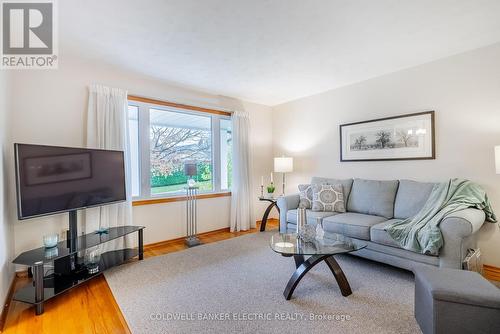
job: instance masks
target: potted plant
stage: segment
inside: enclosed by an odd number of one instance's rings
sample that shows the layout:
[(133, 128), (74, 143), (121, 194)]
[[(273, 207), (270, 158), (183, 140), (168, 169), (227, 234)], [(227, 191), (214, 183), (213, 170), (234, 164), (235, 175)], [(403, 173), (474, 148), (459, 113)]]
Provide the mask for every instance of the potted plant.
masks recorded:
[(267, 192), (270, 196), (271, 195), (273, 194), (275, 190), (275, 186), (273, 182), (271, 182), (267, 187)]

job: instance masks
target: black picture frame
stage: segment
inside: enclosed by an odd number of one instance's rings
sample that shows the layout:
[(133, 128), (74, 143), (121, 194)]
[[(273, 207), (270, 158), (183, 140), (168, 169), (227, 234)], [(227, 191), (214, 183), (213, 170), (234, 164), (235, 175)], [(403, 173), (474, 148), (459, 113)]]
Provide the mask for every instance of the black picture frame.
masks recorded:
[[(414, 113), (381, 118), (357, 122), (341, 124), (339, 127), (340, 143), (340, 162), (378, 161), (391, 161), (414, 160), (432, 160), (436, 159), (436, 149), (435, 126), (435, 111), (434, 110), (428, 111)], [(423, 116), (425, 115), (429, 115), (431, 124), (430, 123), (431, 134), (430, 132), (431, 140), (431, 153), (429, 156), (413, 157), (378, 158), (354, 159), (347, 159), (343, 154), (345, 144), (343, 138), (343, 131), (348, 127), (369, 123), (373, 123), (390, 120), (401, 119), (418, 116)]]

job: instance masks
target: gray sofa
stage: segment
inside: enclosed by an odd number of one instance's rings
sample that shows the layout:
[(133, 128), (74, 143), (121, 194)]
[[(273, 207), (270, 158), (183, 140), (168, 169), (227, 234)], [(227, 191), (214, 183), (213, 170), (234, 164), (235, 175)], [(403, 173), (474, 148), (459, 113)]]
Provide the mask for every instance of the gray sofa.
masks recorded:
[[(366, 243), (367, 247), (354, 253), (356, 255), (409, 270), (416, 264), (423, 264), (441, 267), (460, 269), (468, 248), (476, 248), (476, 233), (485, 222), (485, 215), (483, 211), (471, 208), (453, 214), (445, 218), (440, 225), (445, 245), (441, 248), (439, 256), (429, 256), (402, 249), (384, 230), (385, 225), (395, 220), (401, 220), (415, 215), (424, 205), (430, 194), (434, 184), (407, 180), (398, 180), (384, 181), (357, 179), (335, 179), (312, 177), (311, 184), (342, 184), (343, 188), (347, 212), (343, 213), (307, 211), (307, 224), (316, 224), (319, 218), (322, 222), (326, 235), (333, 233), (341, 234), (352, 239), (355, 243), (360, 242)], [(296, 230), (297, 210), (299, 203), (299, 193), (278, 198), (277, 203), (280, 210), (280, 232), (292, 232)]]

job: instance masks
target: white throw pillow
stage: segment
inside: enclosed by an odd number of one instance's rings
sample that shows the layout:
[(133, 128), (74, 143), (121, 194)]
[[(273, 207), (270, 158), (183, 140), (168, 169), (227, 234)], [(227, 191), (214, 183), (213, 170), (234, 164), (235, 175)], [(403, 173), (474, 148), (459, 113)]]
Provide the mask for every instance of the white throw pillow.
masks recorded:
[(312, 211), (316, 211), (337, 212), (342, 213), (346, 212), (345, 205), (344, 201), (343, 188), (341, 184), (332, 185), (326, 184), (313, 184), (312, 187), (313, 192)]

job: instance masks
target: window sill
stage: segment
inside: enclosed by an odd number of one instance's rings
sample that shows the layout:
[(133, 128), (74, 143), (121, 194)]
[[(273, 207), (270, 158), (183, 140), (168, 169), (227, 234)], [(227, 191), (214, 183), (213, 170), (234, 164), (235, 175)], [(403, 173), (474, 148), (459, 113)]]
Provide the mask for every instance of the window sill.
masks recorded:
[[(177, 196), (158, 198), (153, 198), (141, 200), (132, 200), (132, 206), (138, 206), (154, 204), (168, 203), (171, 202), (186, 201), (187, 197), (183, 195), (181, 196)], [(231, 196), (231, 192), (221, 192), (217, 193), (211, 193), (199, 194), (196, 199), (205, 199)]]

